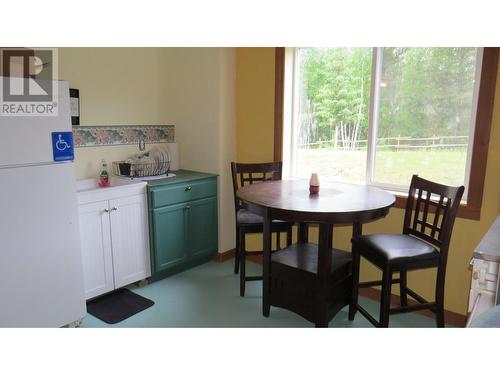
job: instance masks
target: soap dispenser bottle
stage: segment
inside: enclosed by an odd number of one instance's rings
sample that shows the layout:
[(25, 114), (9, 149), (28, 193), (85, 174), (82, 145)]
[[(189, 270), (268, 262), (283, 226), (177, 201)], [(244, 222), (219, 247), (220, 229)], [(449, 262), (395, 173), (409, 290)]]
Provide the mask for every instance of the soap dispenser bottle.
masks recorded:
[(101, 161), (101, 166), (100, 170), (99, 179), (98, 183), (99, 187), (109, 187), (110, 185), (109, 178), (109, 174), (107, 168), (107, 164), (104, 158)]

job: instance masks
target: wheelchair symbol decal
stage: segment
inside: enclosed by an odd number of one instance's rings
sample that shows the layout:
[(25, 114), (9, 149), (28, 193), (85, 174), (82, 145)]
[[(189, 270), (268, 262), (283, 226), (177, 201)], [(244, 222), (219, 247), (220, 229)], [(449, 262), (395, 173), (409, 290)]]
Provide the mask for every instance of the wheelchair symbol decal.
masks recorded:
[(52, 132), (51, 136), (52, 140), (52, 144), (53, 158), (54, 161), (65, 161), (74, 160), (74, 147), (73, 143), (72, 132)]
[(58, 139), (56, 142), (55, 147), (60, 151), (64, 151), (71, 148), (71, 147), (67, 142), (66, 140), (62, 138), (62, 134), (60, 134), (58, 135)]

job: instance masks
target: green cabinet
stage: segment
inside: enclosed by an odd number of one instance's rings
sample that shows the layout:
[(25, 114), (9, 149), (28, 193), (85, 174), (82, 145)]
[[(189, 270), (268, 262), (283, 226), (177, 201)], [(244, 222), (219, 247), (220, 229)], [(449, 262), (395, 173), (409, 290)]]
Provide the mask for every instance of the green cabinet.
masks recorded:
[(194, 172), (180, 171), (179, 178), (166, 179), (163, 184), (159, 183), (149, 185), (150, 226), (152, 270), (152, 281), (157, 280), (198, 265), (211, 259), (218, 249), (217, 176)]
[(154, 271), (156, 272), (168, 270), (169, 268), (173, 267), (187, 259), (187, 254), (185, 250), (186, 226), (185, 220), (186, 208), (186, 204), (178, 204), (156, 209), (154, 209), (152, 214), (153, 232), (153, 242), (155, 245), (154, 260), (155, 266)]

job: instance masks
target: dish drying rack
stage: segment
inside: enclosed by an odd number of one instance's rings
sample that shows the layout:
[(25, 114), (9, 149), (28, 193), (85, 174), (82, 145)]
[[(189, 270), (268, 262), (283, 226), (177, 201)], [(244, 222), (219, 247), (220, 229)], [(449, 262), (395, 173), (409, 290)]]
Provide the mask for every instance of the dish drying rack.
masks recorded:
[(124, 161), (113, 161), (112, 166), (114, 175), (121, 177), (128, 177), (132, 178), (139, 177), (144, 177), (157, 176), (161, 175), (168, 174), (170, 167), (170, 161), (158, 161), (146, 163), (132, 163)]

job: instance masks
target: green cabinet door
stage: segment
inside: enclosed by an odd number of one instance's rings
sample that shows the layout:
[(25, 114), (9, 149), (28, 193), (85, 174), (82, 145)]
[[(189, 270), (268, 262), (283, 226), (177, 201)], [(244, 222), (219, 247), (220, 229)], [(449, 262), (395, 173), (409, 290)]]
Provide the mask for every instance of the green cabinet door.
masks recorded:
[(153, 210), (152, 214), (153, 222), (153, 229), (152, 234), (154, 245), (154, 272), (165, 271), (176, 266), (186, 260), (188, 255), (186, 251), (186, 244), (185, 240), (186, 236), (187, 208), (187, 204), (183, 203), (169, 206)]
[(216, 197), (212, 197), (188, 202), (188, 209), (187, 231), (188, 235), (187, 240), (187, 247), (190, 258), (197, 258), (206, 256), (215, 253), (218, 248), (217, 201)]

